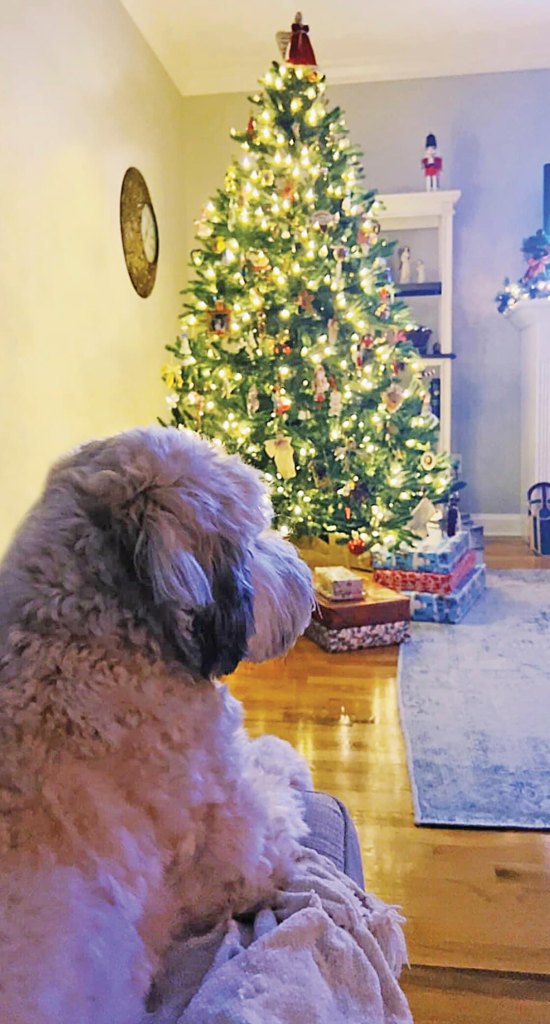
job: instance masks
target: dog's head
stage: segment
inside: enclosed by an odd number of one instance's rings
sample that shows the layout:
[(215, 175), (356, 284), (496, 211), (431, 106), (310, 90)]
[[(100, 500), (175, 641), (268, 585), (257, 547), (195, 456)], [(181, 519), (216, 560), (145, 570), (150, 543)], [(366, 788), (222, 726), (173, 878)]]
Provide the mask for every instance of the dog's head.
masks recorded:
[(134, 430), (83, 446), (61, 460), (50, 473), (42, 499), (31, 517), (35, 529), (57, 554), (66, 580), (74, 558), (76, 586), (82, 578), (82, 560), (98, 562), (87, 566), (85, 587), (96, 578), (98, 589), (107, 588), (127, 608), (145, 608), (152, 627), (193, 672), (206, 678), (231, 672), (244, 656), (259, 661), (281, 654), (292, 645), (308, 623), (312, 608), (311, 575), (292, 547), (269, 529), (272, 509), (258, 472), (194, 434), (160, 427)]

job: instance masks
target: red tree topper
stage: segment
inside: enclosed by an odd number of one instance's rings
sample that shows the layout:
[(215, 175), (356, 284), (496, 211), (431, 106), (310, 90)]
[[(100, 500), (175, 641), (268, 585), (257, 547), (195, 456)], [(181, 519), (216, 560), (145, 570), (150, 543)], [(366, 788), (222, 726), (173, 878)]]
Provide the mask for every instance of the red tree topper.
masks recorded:
[(290, 28), (292, 32), (287, 60), (288, 64), (307, 66), (317, 66), (316, 58), (308, 35), (309, 31), (309, 26), (302, 23), (302, 14), (298, 11), (295, 17), (295, 21)]

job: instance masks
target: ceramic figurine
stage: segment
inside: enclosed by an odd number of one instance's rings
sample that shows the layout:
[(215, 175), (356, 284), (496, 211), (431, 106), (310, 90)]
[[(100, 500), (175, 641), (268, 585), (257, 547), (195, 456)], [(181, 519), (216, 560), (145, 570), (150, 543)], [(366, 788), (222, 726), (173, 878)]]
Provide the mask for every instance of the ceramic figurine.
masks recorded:
[(416, 279), (417, 283), (425, 283), (426, 277), (425, 264), (423, 260), (420, 259), (416, 261)]
[(400, 259), (399, 266), (399, 282), (402, 284), (410, 283), (411, 279), (411, 251), (409, 246), (406, 246), (399, 250), (399, 255)]
[(430, 191), (439, 189), (439, 180), (443, 167), (443, 162), (437, 151), (437, 141), (435, 135), (430, 133), (426, 136), (425, 153), (421, 163), (424, 170), (426, 190)]

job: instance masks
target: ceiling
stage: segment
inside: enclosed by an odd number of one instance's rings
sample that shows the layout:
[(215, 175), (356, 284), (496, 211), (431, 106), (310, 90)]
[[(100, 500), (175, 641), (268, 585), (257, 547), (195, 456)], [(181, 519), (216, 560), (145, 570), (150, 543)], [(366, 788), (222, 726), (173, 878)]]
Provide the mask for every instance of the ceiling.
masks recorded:
[[(550, 0), (339, 0), (310, 0), (303, 12), (319, 63), (332, 83), (435, 77), (450, 75), (550, 67)], [(277, 30), (287, 28), (294, 17), (296, 0), (286, 4), (269, 0), (153, 0), (122, 0), (123, 4), (183, 95), (252, 90), (259, 77), (278, 54), (274, 37)]]

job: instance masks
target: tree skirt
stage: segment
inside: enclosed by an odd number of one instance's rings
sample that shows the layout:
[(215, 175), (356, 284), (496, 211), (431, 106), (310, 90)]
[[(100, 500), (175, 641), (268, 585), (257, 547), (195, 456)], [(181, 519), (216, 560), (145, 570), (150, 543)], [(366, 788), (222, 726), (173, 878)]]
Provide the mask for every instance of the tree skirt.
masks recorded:
[(460, 625), (414, 624), (412, 641), (401, 648), (399, 670), (401, 721), (405, 736), (417, 824), (538, 829), (550, 828), (550, 571), (491, 571), (486, 592)]

